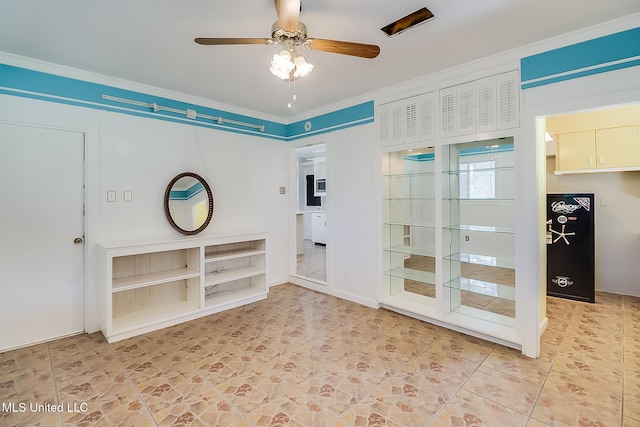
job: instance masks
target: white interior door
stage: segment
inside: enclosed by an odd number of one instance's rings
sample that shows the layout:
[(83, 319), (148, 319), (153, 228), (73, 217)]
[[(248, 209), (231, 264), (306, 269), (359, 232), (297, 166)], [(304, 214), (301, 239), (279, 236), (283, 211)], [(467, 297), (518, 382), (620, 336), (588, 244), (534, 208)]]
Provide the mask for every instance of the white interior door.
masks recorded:
[(0, 351), (27, 345), (84, 331), (84, 243), (74, 243), (75, 238), (83, 238), (84, 166), (84, 133), (18, 124), (0, 123), (0, 226), (2, 230), (0, 240)]

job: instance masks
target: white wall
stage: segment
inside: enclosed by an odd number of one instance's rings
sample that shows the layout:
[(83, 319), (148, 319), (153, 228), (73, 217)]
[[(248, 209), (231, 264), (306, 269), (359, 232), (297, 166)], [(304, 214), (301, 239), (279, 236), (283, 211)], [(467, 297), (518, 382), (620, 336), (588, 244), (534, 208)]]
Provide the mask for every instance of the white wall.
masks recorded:
[(596, 263), (595, 267), (596, 290), (640, 296), (640, 266), (638, 262), (640, 255), (640, 222), (637, 217), (640, 212), (640, 172), (622, 172), (554, 175), (555, 157), (547, 158), (547, 193), (577, 192), (595, 193)]
[[(230, 234), (248, 231), (265, 231), (269, 233), (268, 276), (270, 285), (284, 282), (288, 279), (287, 196), (279, 194), (279, 186), (286, 186), (288, 174), (288, 146), (282, 142), (186, 125), (22, 98), (0, 95), (0, 118), (83, 130), (87, 132), (87, 190), (86, 229), (87, 279), (86, 329), (90, 332), (97, 330), (98, 296), (96, 286), (97, 265), (101, 261), (96, 258), (96, 245), (102, 242), (134, 241), (139, 239), (174, 238), (181, 235), (171, 228), (165, 217), (163, 205), (163, 198), (166, 187), (174, 176), (185, 171), (195, 172), (206, 178), (212, 189), (215, 201), (214, 217), (203, 234)], [(107, 190), (117, 190), (117, 201), (111, 204), (106, 201)], [(133, 201), (125, 203), (122, 192), (127, 190), (133, 191)]]

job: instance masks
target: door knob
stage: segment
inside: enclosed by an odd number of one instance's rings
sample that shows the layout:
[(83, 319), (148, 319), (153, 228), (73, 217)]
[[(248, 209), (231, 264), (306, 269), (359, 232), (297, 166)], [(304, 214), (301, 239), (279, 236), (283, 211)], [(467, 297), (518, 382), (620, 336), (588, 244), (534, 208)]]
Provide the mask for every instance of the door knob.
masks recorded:
[(74, 240), (74, 244), (78, 245), (82, 243), (83, 243), (83, 238), (79, 237), (76, 237)]

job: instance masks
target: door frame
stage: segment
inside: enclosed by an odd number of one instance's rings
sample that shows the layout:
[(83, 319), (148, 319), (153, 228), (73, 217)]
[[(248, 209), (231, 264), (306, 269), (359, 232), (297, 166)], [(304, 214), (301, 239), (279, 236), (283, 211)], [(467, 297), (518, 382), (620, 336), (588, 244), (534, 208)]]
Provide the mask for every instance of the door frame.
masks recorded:
[(0, 109), (0, 122), (15, 125), (35, 127), (73, 132), (82, 134), (84, 155), (83, 178), (83, 202), (84, 206), (83, 223), (83, 257), (84, 333), (92, 333), (100, 330), (100, 319), (102, 315), (105, 297), (100, 294), (97, 284), (98, 273), (100, 269), (100, 262), (97, 256), (96, 244), (101, 240), (99, 222), (100, 203), (102, 191), (100, 190), (99, 157), (99, 123), (95, 121), (74, 119), (67, 118), (81, 115), (80, 111), (85, 110), (72, 106), (59, 106), (59, 116), (52, 116), (37, 112), (40, 106), (44, 112), (50, 104), (43, 101), (36, 101), (8, 95), (0, 95), (0, 101), (4, 96), (11, 100), (11, 110), (5, 109)]

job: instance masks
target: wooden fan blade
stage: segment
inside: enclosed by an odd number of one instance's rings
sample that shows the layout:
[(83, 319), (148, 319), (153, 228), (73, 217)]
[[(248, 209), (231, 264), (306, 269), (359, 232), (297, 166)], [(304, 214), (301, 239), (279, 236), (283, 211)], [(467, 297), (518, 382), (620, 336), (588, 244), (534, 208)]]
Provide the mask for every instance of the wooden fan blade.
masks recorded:
[(272, 44), (274, 39), (266, 38), (195, 38), (194, 41), (199, 44), (204, 45), (227, 45), (250, 44)]
[(279, 24), (284, 31), (294, 33), (298, 31), (298, 27), (300, 10), (300, 0), (274, 0)]
[(360, 57), (370, 59), (377, 57), (380, 52), (379, 46), (373, 45), (349, 42), (321, 39), (307, 39), (304, 44), (308, 49)]

